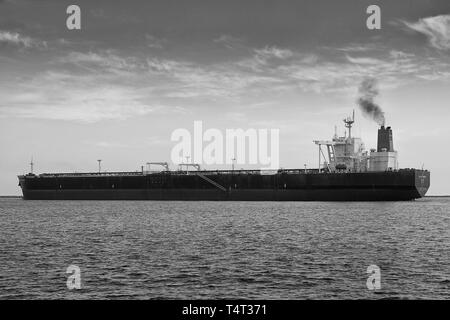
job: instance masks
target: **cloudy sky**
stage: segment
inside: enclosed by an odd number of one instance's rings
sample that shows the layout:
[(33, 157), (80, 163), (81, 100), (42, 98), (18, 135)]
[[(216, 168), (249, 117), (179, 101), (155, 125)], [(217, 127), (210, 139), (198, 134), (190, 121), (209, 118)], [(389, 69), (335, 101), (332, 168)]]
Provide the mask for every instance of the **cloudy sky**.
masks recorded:
[[(450, 194), (448, 156), (450, 105), (450, 2), (446, 0), (367, 1), (363, 0), (341, 1), (186, 0), (130, 1), (0, 0), (0, 195), (20, 194), (16, 176), (29, 170), (28, 163), (33, 155), (36, 172), (73, 171), (96, 171), (98, 159), (103, 159), (104, 170), (138, 170), (146, 161), (169, 161), (173, 143), (169, 137), (176, 128), (193, 129), (193, 120), (202, 120), (205, 128), (280, 128), (280, 166), (287, 168), (317, 166), (317, 150), (311, 140), (332, 138), (335, 124), (343, 134), (342, 119), (356, 108), (355, 134), (363, 138), (368, 148), (375, 147), (377, 124), (362, 116), (355, 103), (359, 83), (366, 77), (377, 78), (381, 93), (379, 101), (394, 132), (394, 147), (398, 150), (401, 167), (425, 167), (432, 171), (432, 185), (428, 194)], [(79, 4), (83, 23), (81, 30), (66, 30), (66, 7), (71, 4)], [(366, 25), (366, 9), (371, 3), (381, 6), (382, 30), (367, 30)]]

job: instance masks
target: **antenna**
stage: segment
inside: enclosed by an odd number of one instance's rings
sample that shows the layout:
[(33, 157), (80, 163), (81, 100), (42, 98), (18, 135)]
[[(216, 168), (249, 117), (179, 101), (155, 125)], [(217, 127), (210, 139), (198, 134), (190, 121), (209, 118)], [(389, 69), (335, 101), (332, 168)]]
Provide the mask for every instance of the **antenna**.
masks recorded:
[(101, 173), (101, 161), (103, 160), (99, 159), (97, 160), (98, 162), (98, 172)]
[(34, 166), (33, 157), (31, 157), (30, 168), (30, 173), (33, 174), (33, 168)]
[(347, 118), (343, 120), (345, 124), (345, 127), (348, 128), (349, 135), (348, 138), (351, 138), (351, 129), (354, 122), (354, 111), (353, 109), (353, 113), (352, 117), (347, 117)]

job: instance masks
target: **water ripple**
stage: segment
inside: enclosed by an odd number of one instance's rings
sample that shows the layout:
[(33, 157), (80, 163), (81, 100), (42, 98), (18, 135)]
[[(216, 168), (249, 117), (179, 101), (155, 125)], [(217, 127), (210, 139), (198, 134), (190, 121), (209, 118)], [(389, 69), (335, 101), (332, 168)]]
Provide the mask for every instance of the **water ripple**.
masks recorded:
[[(362, 203), (336, 203), (304, 202), (291, 203), (261, 202), (193, 202), (23, 201), (19, 199), (0, 199), (0, 299), (221, 299), (225, 298), (270, 299), (450, 299), (450, 228), (449, 198), (433, 198), (412, 202)], [(375, 291), (366, 289), (367, 267), (373, 264), (381, 267), (382, 289)], [(71, 263), (81, 268), (82, 290), (68, 290), (66, 269)]]

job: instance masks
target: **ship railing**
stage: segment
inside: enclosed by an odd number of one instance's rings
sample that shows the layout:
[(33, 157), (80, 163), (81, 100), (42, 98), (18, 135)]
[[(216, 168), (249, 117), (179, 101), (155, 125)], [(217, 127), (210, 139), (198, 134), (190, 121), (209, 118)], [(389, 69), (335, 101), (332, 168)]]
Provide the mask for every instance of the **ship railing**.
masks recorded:
[[(138, 176), (156, 174), (171, 174), (184, 175), (195, 174), (200, 173), (204, 175), (219, 175), (223, 174), (228, 175), (249, 175), (247, 174), (256, 175), (267, 175), (281, 173), (304, 173), (304, 169), (279, 169), (277, 170), (214, 170), (188, 171), (184, 170), (174, 171), (137, 171), (115, 172), (93, 172), (51, 173), (42, 173), (37, 176), (42, 177), (81, 177), (85, 176), (90, 177), (118, 176)], [(309, 173), (314, 172), (314, 169), (308, 169), (307, 172)]]
[(225, 175), (232, 174), (261, 174), (261, 170), (209, 170), (193, 171), (195, 170), (188, 171), (185, 170), (181, 171), (170, 171), (170, 173), (190, 175), (188, 174), (197, 174), (199, 173), (209, 175), (214, 175), (227, 174)]
[(132, 172), (133, 171), (129, 171), (127, 172), (100, 172), (102, 173), (96, 172), (87, 172), (81, 173), (83, 172), (65, 173), (45, 173), (39, 174), (39, 177), (75, 177), (90, 176), (88, 177), (97, 176), (133, 176), (142, 175), (142, 171), (138, 171)]
[[(89, 172), (59, 173), (44, 173), (37, 175), (32, 175), (35, 177), (94, 177), (117, 176), (138, 176), (155, 174), (180, 175), (198, 174), (207, 175), (265, 175), (281, 173), (286, 174), (317, 174), (340, 173), (358, 172), (359, 173), (369, 173), (375, 171), (355, 170), (337, 170), (330, 172), (324, 171), (320, 171), (317, 169), (279, 169), (277, 170), (212, 170), (190, 171), (145, 171), (109, 172)], [(384, 172), (395, 172), (409, 170), (415, 170), (408, 168), (400, 168), (402, 169), (388, 170)], [(27, 177), (28, 175), (23, 176)]]

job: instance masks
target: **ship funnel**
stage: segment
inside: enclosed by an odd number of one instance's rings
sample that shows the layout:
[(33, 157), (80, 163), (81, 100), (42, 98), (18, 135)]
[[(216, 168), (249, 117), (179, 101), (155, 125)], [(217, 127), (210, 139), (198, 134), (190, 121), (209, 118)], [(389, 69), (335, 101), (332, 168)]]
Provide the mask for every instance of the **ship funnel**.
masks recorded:
[(392, 152), (394, 151), (393, 144), (393, 138), (392, 131), (391, 127), (385, 127), (383, 124), (378, 130), (377, 152), (387, 151)]

